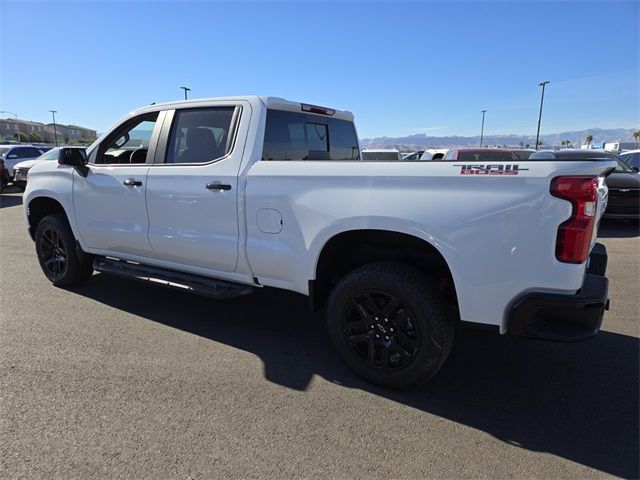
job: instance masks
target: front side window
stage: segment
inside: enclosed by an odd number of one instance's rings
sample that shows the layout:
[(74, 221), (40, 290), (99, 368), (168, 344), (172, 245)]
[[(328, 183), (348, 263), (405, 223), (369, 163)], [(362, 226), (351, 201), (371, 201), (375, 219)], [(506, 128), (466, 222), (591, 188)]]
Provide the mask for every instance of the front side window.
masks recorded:
[(360, 153), (353, 123), (349, 121), (309, 114), (277, 110), (268, 110), (262, 159), (272, 161), (307, 160), (326, 160), (347, 161), (360, 160)]
[(155, 112), (127, 122), (107, 138), (102, 144), (95, 159), (95, 163), (100, 164), (142, 164), (147, 162), (149, 146), (152, 134), (156, 124), (158, 113)]
[(211, 162), (224, 156), (229, 152), (232, 134), (231, 130), (235, 107), (215, 107), (208, 108), (177, 110), (175, 113), (167, 150), (166, 163), (194, 164)]

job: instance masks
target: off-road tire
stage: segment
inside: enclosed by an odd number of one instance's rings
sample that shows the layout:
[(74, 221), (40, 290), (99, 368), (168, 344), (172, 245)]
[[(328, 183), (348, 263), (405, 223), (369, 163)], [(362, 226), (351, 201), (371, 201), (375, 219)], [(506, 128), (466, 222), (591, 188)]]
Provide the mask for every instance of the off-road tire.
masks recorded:
[[(52, 214), (44, 217), (37, 225), (35, 236), (36, 253), (41, 267), (45, 275), (56, 287), (68, 287), (80, 284), (89, 279), (93, 272), (91, 256), (77, 250), (76, 245), (76, 240), (66, 218), (63, 214)], [(58, 260), (64, 257), (64, 261)]]
[[(343, 278), (332, 291), (327, 305), (327, 324), (330, 337), (339, 354), (351, 369), (369, 382), (388, 388), (404, 388), (414, 384), (427, 381), (434, 376), (446, 360), (453, 344), (454, 324), (441, 294), (434, 282), (418, 270), (402, 264), (389, 262), (367, 264), (352, 271)], [(385, 294), (389, 297), (389, 309), (394, 302), (400, 302), (401, 308), (393, 320), (392, 315), (368, 315), (379, 307), (379, 313), (385, 313)], [(366, 326), (367, 332), (358, 334), (353, 325), (360, 325), (365, 318), (371, 318)], [(373, 305), (362, 310), (362, 304), (370, 305), (373, 299)], [(417, 342), (416, 348), (404, 348)], [(389, 351), (397, 363), (394, 367)], [(372, 347), (374, 362), (370, 360)], [(352, 339), (357, 337), (359, 343), (354, 343)], [(364, 334), (368, 340), (362, 340)]]

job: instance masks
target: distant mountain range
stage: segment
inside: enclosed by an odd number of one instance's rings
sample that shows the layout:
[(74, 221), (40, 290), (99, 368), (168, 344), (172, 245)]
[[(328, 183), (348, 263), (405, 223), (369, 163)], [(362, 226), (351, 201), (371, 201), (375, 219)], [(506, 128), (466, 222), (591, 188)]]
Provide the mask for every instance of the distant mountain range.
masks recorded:
[[(479, 146), (481, 136), (448, 136), (442, 137), (428, 136), (424, 134), (416, 134), (403, 137), (382, 137), (361, 139), (362, 146), (366, 148), (397, 148), (404, 151), (413, 151), (428, 148), (442, 148)], [(585, 138), (592, 134), (594, 143), (605, 142), (634, 142), (633, 129), (610, 129), (592, 128), (585, 130), (540, 135), (540, 140), (544, 143), (544, 147), (560, 146), (563, 141), (570, 141), (573, 146), (577, 148), (582, 144), (586, 143)], [(521, 141), (524, 146), (528, 144), (534, 149), (535, 144), (535, 135), (522, 135), (510, 134), (508, 135), (485, 135), (483, 141), (484, 146), (498, 146), (519, 147)]]

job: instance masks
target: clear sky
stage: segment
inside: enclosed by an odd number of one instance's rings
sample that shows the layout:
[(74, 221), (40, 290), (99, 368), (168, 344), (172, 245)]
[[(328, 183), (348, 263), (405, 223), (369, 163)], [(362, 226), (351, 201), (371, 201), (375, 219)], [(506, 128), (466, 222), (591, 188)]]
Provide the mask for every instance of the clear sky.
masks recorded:
[(482, 109), (487, 109), (485, 134), (535, 134), (540, 97), (539, 82), (548, 79), (541, 134), (592, 128), (640, 128), (640, 38), (640, 1), (517, 1), (309, 2), (242, 2), (186, 1), (98, 2), (89, 1), (43, 2), (0, 0), (0, 110), (15, 112), (20, 118), (50, 122), (49, 109), (56, 109), (58, 122), (79, 124), (103, 132), (128, 111), (150, 103), (181, 99), (183, 84), (192, 88), (190, 98), (243, 94), (271, 95), (353, 111), (361, 137), (398, 136), (419, 133), (438, 136), (479, 134)]

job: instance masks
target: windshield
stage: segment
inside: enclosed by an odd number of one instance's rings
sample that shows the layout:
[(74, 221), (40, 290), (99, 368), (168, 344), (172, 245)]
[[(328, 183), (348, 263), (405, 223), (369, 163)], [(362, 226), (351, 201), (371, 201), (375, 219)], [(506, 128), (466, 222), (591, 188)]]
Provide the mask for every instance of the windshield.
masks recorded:
[(59, 155), (59, 149), (55, 148), (51, 150), (50, 150), (42, 155), (37, 159), (38, 161), (45, 160), (57, 160)]
[(625, 154), (620, 155), (620, 158), (626, 163), (630, 166), (633, 167), (640, 168), (640, 152), (635, 153)]
[(627, 164), (620, 160), (617, 160), (617, 165), (615, 169), (615, 172), (622, 173), (626, 173), (634, 171), (627, 165)]

